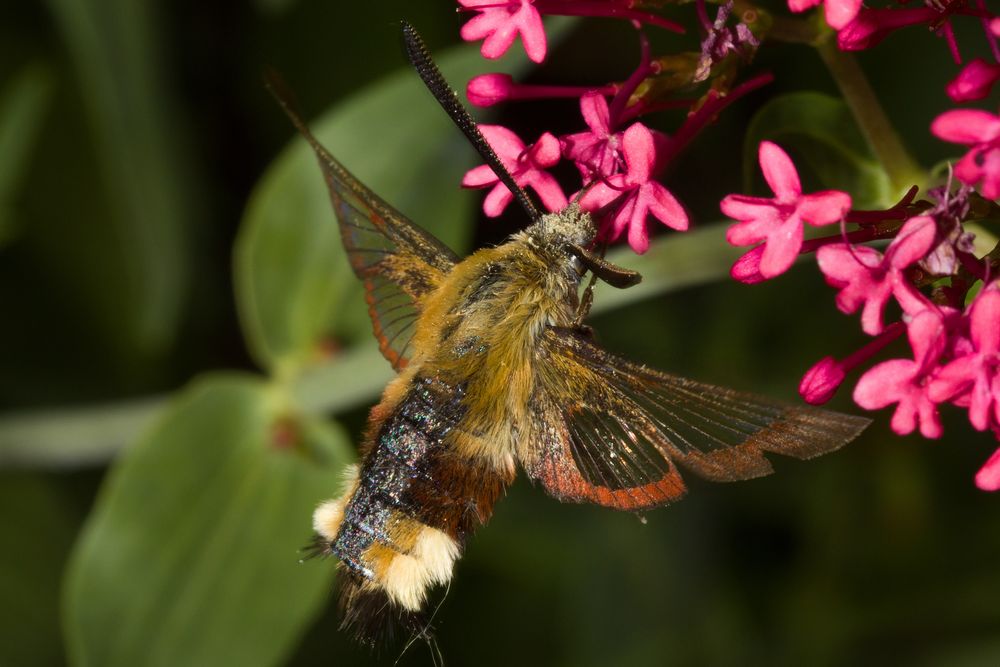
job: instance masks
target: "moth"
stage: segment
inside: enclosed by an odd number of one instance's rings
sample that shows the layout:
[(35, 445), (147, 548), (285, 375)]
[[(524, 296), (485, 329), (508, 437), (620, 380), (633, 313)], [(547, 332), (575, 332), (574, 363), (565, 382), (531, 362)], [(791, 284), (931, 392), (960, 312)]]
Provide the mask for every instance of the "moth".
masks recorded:
[(806, 459), (837, 449), (858, 435), (869, 420), (713, 386), (647, 368), (601, 349), (583, 320), (590, 306), (590, 287), (579, 293), (587, 273), (619, 288), (637, 283), (638, 274), (604, 261), (590, 249), (597, 233), (591, 216), (573, 203), (561, 212), (541, 215), (506, 171), (432, 61), (414, 30), (404, 23), (404, 38), (411, 61), (431, 91), (532, 216), (532, 224), (497, 247), (483, 248), (463, 260), (361, 183), (317, 141), (285, 96), (276, 97), (318, 157), (353, 271), (362, 282), (379, 350), (398, 372), (371, 413), (360, 448), (361, 463), (350, 468), (342, 495), (319, 506), (313, 518), (319, 551), (340, 559), (343, 626), (368, 640), (390, 621), (415, 634), (426, 628), (421, 616), (431, 588), (448, 582), (468, 537), (490, 518), (494, 505), (520, 470), (559, 501), (592, 503), (633, 513), (676, 502), (686, 491), (679, 468), (718, 483), (753, 478), (772, 472), (765, 452)]

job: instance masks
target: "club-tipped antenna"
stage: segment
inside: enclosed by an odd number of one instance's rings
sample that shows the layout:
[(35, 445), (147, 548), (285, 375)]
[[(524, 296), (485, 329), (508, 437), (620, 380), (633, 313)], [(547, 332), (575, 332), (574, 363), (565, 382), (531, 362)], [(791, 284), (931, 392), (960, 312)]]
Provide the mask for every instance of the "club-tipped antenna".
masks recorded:
[(466, 136), (477, 151), (498, 177), (511, 192), (533, 221), (542, 215), (527, 194), (517, 183), (483, 136), (475, 122), (452, 88), (448, 85), (439, 69), (432, 59), (421, 37), (408, 22), (402, 21), (401, 26), (407, 57), (433, 96), (453, 121)]

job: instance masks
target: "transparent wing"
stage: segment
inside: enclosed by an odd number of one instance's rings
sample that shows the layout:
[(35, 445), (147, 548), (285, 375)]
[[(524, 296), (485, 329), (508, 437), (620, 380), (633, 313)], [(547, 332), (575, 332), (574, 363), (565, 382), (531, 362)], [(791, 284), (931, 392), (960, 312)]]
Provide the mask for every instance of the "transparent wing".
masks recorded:
[(693, 381), (645, 368), (608, 353), (573, 330), (551, 328), (543, 337), (538, 368), (538, 405), (536, 419), (546, 420), (546, 429), (532, 444), (532, 460), (523, 462), (530, 476), (541, 481), (551, 494), (563, 500), (588, 501), (623, 509), (642, 509), (670, 502), (683, 494), (684, 488), (676, 465), (714, 481), (734, 481), (766, 475), (773, 470), (764, 455), (765, 451), (805, 459), (831, 451), (854, 439), (870, 420), (788, 403)]
[(436, 288), (458, 260), (451, 250), (427, 232), (416, 226), (357, 179), (319, 143), (295, 111), (287, 97), (276, 88), (276, 82), (271, 81), (272, 91), (295, 126), (307, 140), (318, 158), (338, 221), (342, 239), (354, 272), (364, 283), (369, 313), (381, 351), (397, 370), (406, 365), (415, 324), (425, 297)]

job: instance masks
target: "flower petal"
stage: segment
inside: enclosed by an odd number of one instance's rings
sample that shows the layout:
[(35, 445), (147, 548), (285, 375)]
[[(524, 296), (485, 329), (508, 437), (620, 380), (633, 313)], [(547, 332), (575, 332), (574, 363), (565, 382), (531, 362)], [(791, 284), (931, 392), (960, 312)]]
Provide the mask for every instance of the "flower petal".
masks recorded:
[(840, 221), (851, 208), (852, 203), (850, 195), (844, 192), (832, 190), (803, 195), (798, 202), (797, 210), (803, 220), (813, 226), (826, 225)]
[(972, 340), (979, 353), (996, 355), (1000, 350), (1000, 291), (995, 288), (987, 288), (980, 292), (972, 305), (970, 315), (970, 327)]
[(788, 155), (778, 145), (768, 141), (762, 141), (759, 147), (759, 162), (765, 179), (780, 202), (785, 203), (798, 198), (801, 193), (801, 186), (797, 172), (793, 163)]
[(480, 165), (468, 171), (462, 178), (461, 185), (467, 188), (477, 188), (482, 187), (496, 183), (499, 179), (489, 165)]
[(489, 144), (508, 168), (516, 162), (525, 149), (525, 144), (514, 132), (505, 127), (498, 125), (478, 125), (479, 129)]
[(802, 244), (803, 230), (801, 222), (797, 217), (793, 216), (784, 222), (767, 237), (765, 250), (761, 260), (760, 271), (765, 278), (771, 278), (788, 270), (797, 257)]
[(976, 474), (975, 479), (976, 486), (982, 490), (987, 491), (995, 491), (1000, 490), (1000, 448), (998, 448)]
[(859, 380), (853, 392), (854, 401), (861, 407), (870, 410), (879, 409), (900, 401), (903, 393), (901, 389), (909, 385), (916, 373), (916, 364), (912, 361), (901, 359), (893, 359), (878, 364), (867, 371)]
[(581, 113), (585, 122), (593, 134), (600, 136), (607, 136), (610, 132), (610, 127), (609, 106), (604, 95), (597, 92), (588, 92), (583, 95), (580, 100)]
[(853, 20), (857, 15), (861, 7), (861, 0), (826, 0), (825, 5), (824, 15), (827, 22), (832, 28), (839, 30), (843, 28)]
[(513, 195), (504, 183), (497, 183), (484, 199), (483, 208), (484, 213), (489, 217), (498, 217), (513, 199)]
[(689, 220), (685, 210), (672, 194), (661, 183), (651, 182), (641, 188), (640, 194), (649, 210), (649, 212), (667, 226), (678, 231), (683, 231), (688, 228)]
[(529, 2), (522, 2), (522, 5), (513, 18), (519, 32), (527, 55), (534, 63), (540, 63), (544, 60), (547, 49), (547, 45), (543, 22), (537, 9)]
[(969, 145), (991, 141), (1000, 135), (1000, 117), (987, 111), (975, 109), (960, 109), (947, 111), (936, 118), (931, 125), (931, 130), (934, 135), (947, 141)]
[(753, 197), (735, 194), (726, 196), (720, 203), (720, 209), (724, 215), (739, 221), (758, 221), (768, 224), (778, 224), (781, 220), (781, 214), (772, 199)]
[(623, 153), (627, 168), (626, 182), (633, 185), (640, 185), (649, 181), (652, 167), (655, 161), (655, 150), (652, 134), (648, 128), (641, 123), (636, 122), (624, 132), (623, 143)]

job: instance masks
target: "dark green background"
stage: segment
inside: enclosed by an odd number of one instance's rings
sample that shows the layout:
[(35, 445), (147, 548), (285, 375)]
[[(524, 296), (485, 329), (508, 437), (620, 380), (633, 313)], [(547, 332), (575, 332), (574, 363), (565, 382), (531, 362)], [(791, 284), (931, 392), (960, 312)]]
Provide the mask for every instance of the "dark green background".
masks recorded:
[[(53, 0), (0, 5), (0, 83), (34, 65), (41, 92), (37, 129), (5, 206), (0, 249), (0, 402), (7, 416), (38, 408), (84, 405), (174, 391), (205, 370), (254, 368), (238, 326), (231, 274), (233, 244), (250, 191), (293, 132), (260, 83), (263, 66), (277, 67), (295, 90), (309, 118), (403, 65), (396, 21), (409, 18), (436, 52), (456, 42), (461, 21), (450, 2), (341, 3), (299, 0), (150, 3)], [(971, 477), (996, 443), (971, 429), (961, 411), (944, 410), (946, 437), (937, 443), (890, 433), (887, 413), (847, 449), (814, 462), (777, 461), (775, 476), (732, 486), (692, 481), (688, 500), (638, 518), (597, 508), (560, 505), (519, 479), (489, 525), (471, 541), (437, 617), (441, 650), (449, 664), (661, 665), (666, 664), (997, 664), (1000, 660), (1000, 497), (976, 491)], [(814, 265), (804, 264), (771, 283), (749, 288), (726, 280), (654, 298), (593, 319), (603, 343), (637, 360), (693, 377), (793, 399), (801, 373), (822, 355), (844, 356), (865, 342), (856, 321), (841, 315)], [(59, 616), (63, 567), (108, 468), (91, 465), (15, 466), (0, 471), (0, 665), (50, 665), (66, 661)], [(699, 223), (718, 221), (718, 199), (741, 189), (743, 132), (756, 110), (777, 94), (805, 90), (837, 93), (816, 55), (807, 46), (766, 46), (751, 71), (773, 70), (777, 83), (733, 107), (685, 156), (666, 182)], [(860, 58), (912, 152), (927, 167), (951, 154), (926, 131), (931, 119), (949, 106), (942, 87), (955, 71), (943, 42), (917, 27)], [(635, 38), (624, 24), (587, 22), (572, 33), (533, 80), (596, 83), (625, 77), (636, 56)], [(332, 603), (305, 631), (286, 664), (322, 665), (378, 662), (340, 635)], [(502, 120), (530, 139), (542, 131), (576, 131), (581, 123), (574, 103), (533, 103), (505, 110)], [(524, 222), (516, 211), (497, 223), (478, 220), (472, 208), (455, 226), (474, 226), (474, 244), (493, 243)], [(357, 438), (367, 410), (358, 408), (339, 416)], [(268, 589), (246, 598), (266, 609), (283, 593)], [(458, 141), (451, 145), (455, 164), (473, 163), (471, 152)], [(658, 35), (654, 43), (662, 53), (690, 40)], [(402, 662), (423, 665), (430, 655), (417, 643)], [(414, 183), (413, 197), (452, 198), (454, 191), (427, 192)], [(666, 114), (648, 122), (669, 132), (678, 120)], [(373, 134), (371, 151), (394, 152)], [(967, 56), (980, 38), (966, 30)], [(853, 412), (844, 390), (834, 405)], [(301, 568), (332, 568), (332, 562), (308, 562)], [(399, 649), (389, 649), (379, 662), (393, 661)]]

